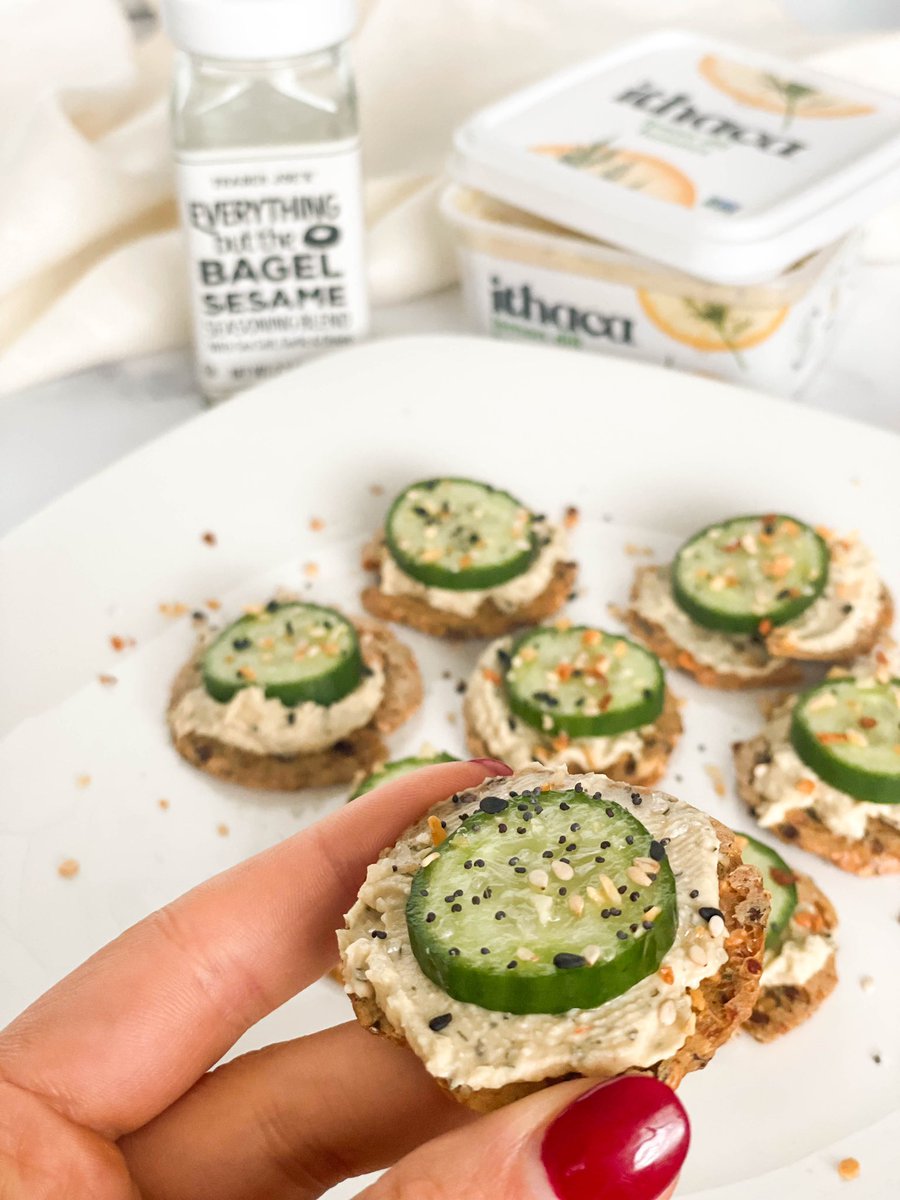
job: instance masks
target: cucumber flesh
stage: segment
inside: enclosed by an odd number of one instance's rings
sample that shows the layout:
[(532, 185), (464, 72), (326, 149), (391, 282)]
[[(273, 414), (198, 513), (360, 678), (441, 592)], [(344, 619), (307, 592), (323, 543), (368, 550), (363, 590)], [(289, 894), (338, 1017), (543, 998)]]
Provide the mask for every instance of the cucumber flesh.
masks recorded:
[(573, 737), (595, 737), (611, 735), (652, 723), (662, 711), (664, 703), (664, 676), (658, 660), (651, 652), (625, 638), (592, 627), (578, 626), (565, 629), (549, 626), (527, 632), (514, 642), (508, 654), (502, 656), (504, 693), (511, 711), (532, 727), (546, 733), (564, 733)]
[[(601, 796), (574, 790), (531, 793), (517, 798), (483, 797), (479, 808), (435, 850), (436, 857), (414, 875), (406, 911), (412, 950), (423, 972), (454, 999), (509, 1013), (553, 1013), (596, 1007), (621, 994), (657, 969), (674, 940), (678, 924), (675, 881), (663, 847), (629, 811)], [(634, 860), (644, 859), (653, 865), (645, 872)]]
[(366, 776), (348, 799), (353, 800), (383, 784), (390, 782), (422, 767), (442, 763), (460, 761), (452, 755), (442, 752), (432, 756), (422, 757), (408, 757), (386, 763), (379, 769)]
[(744, 516), (707, 527), (682, 546), (675, 557), (672, 574), (673, 592), (676, 603), (699, 625), (730, 633), (765, 632), (800, 615), (819, 597), (827, 584), (830, 556), (826, 543), (816, 531), (796, 519), (783, 515)]
[(358, 687), (364, 671), (357, 635), (353, 625), (333, 609), (311, 604), (272, 601), (257, 612), (250, 613), (227, 627), (204, 653), (201, 665), (204, 687), (215, 700), (226, 703), (240, 690), (249, 686), (260, 686), (268, 697), (278, 699), (288, 707), (311, 701), (321, 705), (333, 704)]
[(480, 590), (497, 586), (527, 571), (542, 546), (534, 515), (512, 495), (478, 482), (465, 479), (449, 478), (423, 481), (408, 487), (394, 502), (386, 519), (385, 538), (388, 551), (404, 572), (426, 586), (454, 590)]
[(848, 678), (830, 679), (800, 695), (793, 709), (790, 731), (790, 740), (797, 754), (826, 784), (860, 801), (889, 804), (900, 803), (900, 680), (895, 679), (885, 683), (863, 682)]
[(762, 875), (764, 884), (772, 897), (771, 911), (767, 928), (765, 943), (766, 950), (776, 953), (783, 942), (790, 920), (798, 901), (795, 876), (785, 861), (770, 847), (743, 833), (741, 837), (745, 839), (747, 844), (742, 851), (743, 861), (757, 868)]

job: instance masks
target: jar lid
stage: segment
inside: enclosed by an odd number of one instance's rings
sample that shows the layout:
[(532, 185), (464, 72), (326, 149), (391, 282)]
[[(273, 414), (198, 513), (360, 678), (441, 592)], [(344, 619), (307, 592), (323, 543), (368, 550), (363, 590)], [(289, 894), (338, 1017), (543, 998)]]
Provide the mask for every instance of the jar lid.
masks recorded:
[(618, 245), (716, 283), (757, 283), (771, 278), (808, 253), (835, 240), (900, 194), (900, 101), (782, 59), (694, 34), (663, 32), (645, 37), (542, 81), (478, 112), (456, 132), (451, 172), (457, 180), (559, 225)]
[(172, 40), (179, 48), (199, 56), (234, 61), (278, 60), (315, 52), (343, 42), (353, 33), (356, 20), (356, 0), (162, 0), (163, 22)]

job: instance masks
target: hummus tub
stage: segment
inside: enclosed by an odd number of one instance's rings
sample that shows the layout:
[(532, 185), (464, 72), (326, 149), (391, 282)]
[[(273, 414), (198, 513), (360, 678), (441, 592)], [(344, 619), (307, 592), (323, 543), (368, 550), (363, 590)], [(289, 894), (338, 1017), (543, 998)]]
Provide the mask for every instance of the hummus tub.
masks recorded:
[(421, 705), (422, 683), (414, 656), (389, 630), (372, 621), (350, 621), (335, 610), (297, 602), (276, 600), (255, 608), (221, 632), (204, 637), (173, 683), (167, 718), (174, 745), (183, 758), (211, 775), (251, 787), (290, 790), (349, 782), (389, 756), (382, 735), (400, 726)]
[(441, 210), (454, 230), (464, 298), (470, 317), (481, 332), (500, 338), (512, 338), (630, 357), (773, 390), (797, 392), (822, 364), (856, 256), (856, 240), (848, 238), (815, 253), (764, 283), (749, 285), (713, 284), (606, 243), (590, 240), (469, 189), (451, 185), (444, 193)]
[(456, 133), (451, 173), (456, 185), (445, 191), (442, 209), (456, 232), (464, 286), (473, 317), (484, 331), (628, 355), (790, 392), (800, 387), (822, 359), (853, 250), (851, 231), (900, 191), (900, 104), (895, 98), (855, 87), (797, 64), (687, 33), (660, 33), (634, 42), (533, 85), (475, 114)]
[(635, 1071), (651, 1072), (675, 1086), (688, 1070), (702, 1066), (750, 1013), (757, 993), (768, 904), (757, 870), (743, 865), (733, 834), (705, 815), (667, 795), (615, 783), (601, 775), (532, 768), (451, 798), (412, 828), (373, 865), (339, 936), (345, 986), (363, 1023), (375, 1031), (409, 1044), (439, 1081), (472, 1107), (490, 1109), (566, 1075), (608, 1076)]

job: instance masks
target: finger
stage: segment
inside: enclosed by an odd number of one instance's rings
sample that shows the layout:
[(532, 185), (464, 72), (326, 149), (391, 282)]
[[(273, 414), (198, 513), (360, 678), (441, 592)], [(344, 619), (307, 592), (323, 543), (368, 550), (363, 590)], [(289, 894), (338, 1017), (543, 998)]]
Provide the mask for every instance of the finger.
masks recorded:
[(585, 1080), (553, 1087), (495, 1113), (470, 1129), (449, 1133), (411, 1153), (364, 1193), (358, 1200), (406, 1200), (411, 1196), (439, 1200), (572, 1200), (661, 1200), (672, 1192), (689, 1145), (689, 1119), (674, 1092), (654, 1078), (630, 1076), (592, 1087)]
[(0, 1076), (39, 1093), (72, 1120), (115, 1138), (146, 1123), (193, 1084), (248, 1028), (323, 973), (334, 960), (335, 928), (354, 900), (368, 864), (429, 806), (506, 768), (473, 762), (432, 765), (378, 788), (289, 839), (205, 883), (133, 927), (36, 1002), (0, 1036)]
[(471, 1122), (476, 1116), (439, 1088), (412, 1053), (351, 1023), (237, 1059), (203, 1078), (189, 1093), (150, 1124), (119, 1142), (142, 1197), (152, 1200), (310, 1200), (341, 1180), (388, 1166), (425, 1141)]

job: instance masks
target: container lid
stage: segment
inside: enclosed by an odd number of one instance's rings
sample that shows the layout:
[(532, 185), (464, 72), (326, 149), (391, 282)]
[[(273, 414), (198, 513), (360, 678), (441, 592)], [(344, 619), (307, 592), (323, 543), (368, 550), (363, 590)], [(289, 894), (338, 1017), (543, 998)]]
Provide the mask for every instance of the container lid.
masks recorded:
[(457, 131), (451, 171), (457, 180), (560, 225), (621, 246), (716, 283), (762, 282), (853, 228), (900, 194), (900, 100), (838, 80), (794, 63), (705, 37), (664, 31), (632, 42), (607, 54), (553, 76), (479, 112)]
[(163, 0), (163, 22), (172, 40), (179, 48), (200, 56), (234, 61), (277, 60), (315, 52), (340, 43), (352, 35), (356, 20), (356, 0)]

